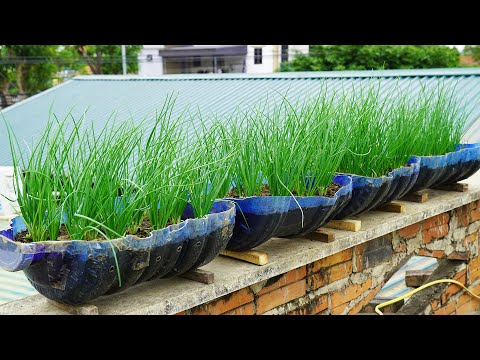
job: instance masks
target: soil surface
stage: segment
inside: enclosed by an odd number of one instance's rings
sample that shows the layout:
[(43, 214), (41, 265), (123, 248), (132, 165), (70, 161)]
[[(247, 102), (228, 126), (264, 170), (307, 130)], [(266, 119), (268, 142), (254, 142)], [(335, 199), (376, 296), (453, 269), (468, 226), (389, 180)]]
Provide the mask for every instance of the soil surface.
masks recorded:
[(32, 241), (33, 240), (29, 237), (27, 237), (28, 233), (28, 230), (24, 230), (16, 234), (15, 239), (13, 239), (17, 242), (24, 243), (31, 243)]
[[(321, 194), (317, 192), (311, 196), (317, 196), (334, 197), (335, 193), (342, 187), (340, 185), (334, 182), (332, 182), (327, 188), (324, 194)], [(262, 184), (261, 192), (259, 196), (271, 196), (270, 190), (268, 184), (264, 184), (263, 186)], [(236, 188), (233, 188), (227, 193), (226, 197), (232, 198), (236, 198), (245, 197), (243, 196), (239, 196), (239, 195)], [(298, 194), (294, 191), (291, 193), (295, 196)]]
[(333, 198), (335, 194), (341, 187), (340, 185), (334, 182), (332, 182), (327, 188), (325, 192), (324, 196), (327, 197)]
[[(225, 197), (234, 198), (238, 198), (245, 197), (245, 194), (241, 194), (239, 195), (236, 188), (232, 188), (226, 195)], [(260, 194), (256, 196), (271, 196), (270, 190), (268, 184), (262, 184)]]
[[(136, 234), (134, 234), (136, 237), (141, 238), (146, 238), (150, 236), (151, 235), (151, 231), (153, 231), (149, 218), (145, 216), (140, 225)], [(129, 232), (126, 233), (129, 234)]]

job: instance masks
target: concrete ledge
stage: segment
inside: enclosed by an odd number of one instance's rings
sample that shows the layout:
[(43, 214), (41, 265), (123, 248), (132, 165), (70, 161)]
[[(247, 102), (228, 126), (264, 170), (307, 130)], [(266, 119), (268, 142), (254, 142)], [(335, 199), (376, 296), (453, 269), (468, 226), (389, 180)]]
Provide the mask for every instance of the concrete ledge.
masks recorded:
[[(270, 263), (261, 267), (221, 256), (202, 268), (215, 273), (215, 283), (210, 285), (202, 284), (182, 278), (160, 279), (141, 284), (129, 289), (122, 293), (103, 297), (90, 303), (98, 307), (99, 314), (173, 314), (207, 302), (240, 289), (281, 274), (349, 248), (366, 242), (431, 217), (454, 209), (480, 199), (480, 184), (476, 181), (469, 181), (469, 191), (464, 193), (430, 190), (430, 201), (423, 203), (400, 202), (407, 204), (405, 213), (400, 214), (375, 211), (371, 211), (352, 218), (362, 220), (362, 230), (356, 233), (339, 230), (330, 230), (336, 233), (336, 241), (329, 243), (317, 242), (302, 238), (292, 239), (274, 238), (256, 249), (269, 253)], [(66, 312), (51, 304), (40, 294), (12, 302), (0, 306), (0, 314), (65, 314)]]

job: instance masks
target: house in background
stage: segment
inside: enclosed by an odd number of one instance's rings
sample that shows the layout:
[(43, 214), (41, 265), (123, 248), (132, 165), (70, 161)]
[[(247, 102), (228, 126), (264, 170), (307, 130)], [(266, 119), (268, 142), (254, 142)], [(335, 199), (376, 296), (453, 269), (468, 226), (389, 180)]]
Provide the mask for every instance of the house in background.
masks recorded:
[(139, 66), (139, 76), (154, 76), (166, 74), (212, 73), (271, 73), (279, 69), (281, 63), (290, 60), (298, 53), (308, 54), (309, 45), (145, 45), (138, 56)]

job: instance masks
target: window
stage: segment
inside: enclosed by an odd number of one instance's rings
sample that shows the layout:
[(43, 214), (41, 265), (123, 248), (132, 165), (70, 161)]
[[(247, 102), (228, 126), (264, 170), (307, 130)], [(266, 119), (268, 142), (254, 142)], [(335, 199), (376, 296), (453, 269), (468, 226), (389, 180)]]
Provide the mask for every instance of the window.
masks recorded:
[(288, 45), (281, 45), (281, 62), (285, 62), (288, 61)]
[(196, 67), (200, 67), (201, 65), (201, 60), (200, 56), (195, 56), (193, 59), (193, 66)]
[(150, 54), (146, 56), (146, 60), (149, 62), (153, 61), (153, 55)]
[(220, 67), (225, 65), (224, 57), (220, 55), (220, 56), (215, 57), (217, 58), (217, 66)]
[(254, 64), (262, 64), (262, 48), (255, 48), (254, 51)]

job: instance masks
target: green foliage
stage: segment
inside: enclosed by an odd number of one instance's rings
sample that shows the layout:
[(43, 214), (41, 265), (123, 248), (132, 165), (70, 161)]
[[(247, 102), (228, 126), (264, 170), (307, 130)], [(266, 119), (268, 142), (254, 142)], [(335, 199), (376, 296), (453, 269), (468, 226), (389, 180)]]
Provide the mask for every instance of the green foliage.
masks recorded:
[[(0, 45), (0, 56), (4, 59), (14, 59), (6, 64), (0, 64), (0, 85), (2, 80), (10, 82), (8, 88), (4, 87), (4, 94), (8, 90), (12, 93), (20, 92), (21, 93), (36, 93), (44, 90), (52, 86), (52, 82), (53, 76), (57, 70), (57, 67), (51, 58), (56, 55), (57, 45)], [(14, 84), (11, 83), (15, 80)]]
[(444, 154), (455, 150), (456, 145), (460, 143), (468, 113), (462, 111), (462, 105), (455, 97), (455, 84), (447, 85), (442, 81), (430, 86), (423, 85), (417, 95), (412, 95), (412, 89), (408, 88), (402, 89), (398, 84), (389, 90), (380, 88), (380, 82), (369, 81), (366, 85), (360, 85), (343, 103), (344, 112), (342, 118), (352, 126), (348, 150), (342, 160), (339, 167), (340, 172), (376, 177), (384, 175), (390, 170), (403, 166), (412, 155), (427, 156)]
[[(122, 74), (121, 49), (121, 45), (68, 45), (74, 48), (76, 52), (84, 62), (84, 64), (89, 66), (91, 70), (94, 74)], [(137, 58), (138, 54), (142, 48), (142, 45), (126, 45), (127, 73), (138, 73), (138, 60)]]
[(309, 55), (300, 54), (292, 60), (288, 62), (282, 63), (280, 71), (319, 71), (342, 70), (366, 70), (399, 69), (444, 68), (454, 67), (458, 66), (459, 58), (458, 50), (438, 45), (319, 45), (311, 45)]
[(463, 54), (466, 55), (471, 55), (476, 62), (480, 62), (480, 45), (466, 45), (463, 51)]

